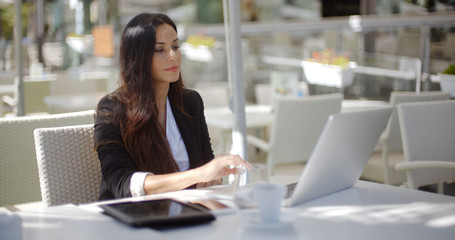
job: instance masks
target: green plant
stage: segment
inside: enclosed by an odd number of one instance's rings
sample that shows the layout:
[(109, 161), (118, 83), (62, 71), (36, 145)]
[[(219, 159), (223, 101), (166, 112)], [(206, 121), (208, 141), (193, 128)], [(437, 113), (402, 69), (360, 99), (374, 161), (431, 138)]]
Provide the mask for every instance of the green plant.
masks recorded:
[[(1, 36), (8, 40), (12, 40), (13, 38), (13, 31), (15, 18), (14, 13), (15, 15), (15, 8), (14, 4), (4, 8), (0, 8), (0, 32)], [(33, 7), (34, 5), (30, 3), (23, 3), (22, 6), (21, 10), (22, 14), (22, 35), (26, 37), (27, 29), (27, 28), (29, 24), (29, 11), (33, 11)]]
[(442, 73), (444, 74), (455, 75), (455, 65), (451, 64), (453, 65), (449, 65)]

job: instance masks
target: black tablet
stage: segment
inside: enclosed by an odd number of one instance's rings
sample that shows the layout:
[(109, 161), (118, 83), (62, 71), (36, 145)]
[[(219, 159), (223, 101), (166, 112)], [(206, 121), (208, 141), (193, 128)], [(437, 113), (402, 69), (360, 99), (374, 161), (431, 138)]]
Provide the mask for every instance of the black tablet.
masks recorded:
[(132, 202), (134, 201), (99, 205), (106, 214), (126, 224), (137, 227), (146, 226), (163, 228), (197, 224), (209, 222), (215, 220), (215, 216), (206, 209), (192, 204), (184, 203), (171, 199), (161, 199), (157, 200), (140, 201)]

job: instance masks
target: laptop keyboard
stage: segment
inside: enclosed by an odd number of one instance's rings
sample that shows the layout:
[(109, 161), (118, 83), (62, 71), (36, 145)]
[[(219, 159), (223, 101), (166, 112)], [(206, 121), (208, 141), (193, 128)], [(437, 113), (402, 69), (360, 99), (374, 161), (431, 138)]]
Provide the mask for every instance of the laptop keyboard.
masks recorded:
[(285, 198), (286, 199), (291, 197), (294, 191), (297, 184), (297, 182), (295, 183), (293, 183), (286, 185), (287, 189), (287, 192)]

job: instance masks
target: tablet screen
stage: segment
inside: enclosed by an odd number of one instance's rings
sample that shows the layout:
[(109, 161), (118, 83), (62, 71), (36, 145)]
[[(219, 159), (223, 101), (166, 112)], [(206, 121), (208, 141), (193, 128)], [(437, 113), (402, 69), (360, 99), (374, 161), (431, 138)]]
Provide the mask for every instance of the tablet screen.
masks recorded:
[(195, 209), (179, 202), (166, 200), (158, 200), (154, 201), (150, 201), (130, 203), (111, 205), (119, 211), (129, 215), (134, 218), (139, 218), (146, 217), (152, 214), (156, 217), (163, 217), (176, 216), (184, 214), (190, 214), (194, 213)]
[(195, 224), (214, 220), (215, 218), (210, 212), (202, 208), (195, 206), (170, 199), (162, 199), (156, 200), (134, 202), (126, 202), (102, 205), (100, 207), (109, 215), (121, 221), (130, 225), (137, 226), (168, 225)]

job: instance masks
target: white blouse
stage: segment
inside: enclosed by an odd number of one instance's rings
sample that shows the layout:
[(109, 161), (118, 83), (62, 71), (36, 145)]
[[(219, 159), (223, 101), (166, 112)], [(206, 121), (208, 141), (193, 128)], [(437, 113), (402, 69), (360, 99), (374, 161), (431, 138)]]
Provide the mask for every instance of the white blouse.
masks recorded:
[[(176, 122), (170, 104), (169, 99), (167, 99), (166, 108), (166, 131), (167, 139), (171, 149), (174, 158), (178, 166), (180, 171), (184, 171), (189, 169), (189, 159), (187, 151)], [(141, 196), (145, 196), (144, 185), (146, 176), (154, 173), (148, 172), (136, 172), (131, 176), (130, 186), (130, 190), (133, 197)]]

